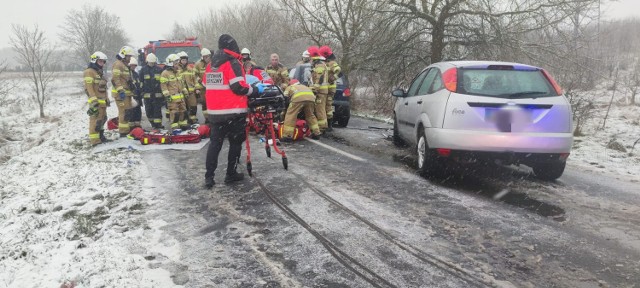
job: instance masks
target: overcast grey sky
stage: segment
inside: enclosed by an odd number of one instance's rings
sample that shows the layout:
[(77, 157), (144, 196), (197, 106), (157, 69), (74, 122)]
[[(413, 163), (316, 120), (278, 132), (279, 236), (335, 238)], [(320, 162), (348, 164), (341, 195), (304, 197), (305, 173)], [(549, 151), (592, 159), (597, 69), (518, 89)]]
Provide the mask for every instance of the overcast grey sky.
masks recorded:
[(230, 5), (240, 5), (249, 1), (246, 0), (170, 0), (108, 0), (102, 1), (68, 0), (49, 1), (43, 0), (19, 0), (11, 2), (10, 6), (6, 5), (0, 18), (0, 48), (9, 46), (9, 38), (11, 34), (11, 24), (15, 23), (29, 25), (29, 27), (36, 23), (46, 31), (48, 37), (52, 40), (58, 41), (59, 26), (63, 22), (68, 9), (79, 9), (86, 3), (101, 6), (107, 11), (118, 15), (124, 28), (127, 32), (135, 47), (141, 47), (151, 40), (162, 39), (162, 36), (170, 33), (173, 23), (177, 22), (183, 24), (188, 23), (200, 14), (204, 14), (210, 7), (218, 9)]
[[(146, 44), (148, 40), (161, 39), (163, 35), (168, 34), (174, 22), (183, 24), (188, 23), (193, 19), (210, 8), (220, 8), (226, 5), (239, 5), (249, 0), (185, 0), (181, 1), (171, 0), (110, 0), (102, 1), (68, 0), (49, 1), (41, 0), (17, 0), (6, 6), (0, 19), (0, 48), (9, 46), (9, 39), (12, 23), (24, 24), (31, 26), (36, 23), (47, 32), (47, 36), (52, 40), (58, 41), (59, 25), (63, 22), (67, 11), (73, 8), (79, 9), (84, 3), (90, 3), (100, 5), (110, 12), (118, 14), (125, 29), (132, 40), (132, 45), (140, 47)], [(606, 4), (602, 11), (610, 18), (640, 17), (640, 0), (620, 0)]]

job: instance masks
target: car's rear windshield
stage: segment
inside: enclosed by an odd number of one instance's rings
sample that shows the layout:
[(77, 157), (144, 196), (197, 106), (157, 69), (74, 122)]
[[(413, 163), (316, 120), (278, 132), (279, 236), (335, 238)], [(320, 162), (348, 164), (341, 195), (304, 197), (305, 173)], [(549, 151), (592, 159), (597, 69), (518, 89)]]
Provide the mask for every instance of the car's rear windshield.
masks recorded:
[(487, 68), (463, 68), (459, 69), (458, 86), (458, 93), (470, 95), (486, 96), (500, 98), (532, 98), (558, 96), (553, 87), (546, 78), (541, 70), (534, 69), (518, 70), (506, 68), (495, 69), (490, 66)]

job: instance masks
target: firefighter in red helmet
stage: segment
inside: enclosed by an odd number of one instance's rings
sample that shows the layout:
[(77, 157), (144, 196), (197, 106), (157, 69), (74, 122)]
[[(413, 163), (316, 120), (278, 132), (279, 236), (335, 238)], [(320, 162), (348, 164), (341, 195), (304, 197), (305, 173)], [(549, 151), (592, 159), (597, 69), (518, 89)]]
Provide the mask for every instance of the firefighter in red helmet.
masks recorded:
[(315, 114), (318, 121), (318, 124), (322, 133), (324, 133), (328, 126), (327, 117), (326, 104), (329, 86), (328, 77), (328, 71), (324, 57), (320, 55), (319, 47), (315, 46), (310, 46), (307, 50), (310, 54), (312, 61), (312, 67), (311, 80), (309, 85), (316, 96)]
[(319, 54), (326, 59), (326, 64), (328, 75), (328, 82), (329, 84), (326, 104), (325, 108), (327, 116), (327, 131), (332, 131), (333, 117), (333, 99), (335, 95), (337, 86), (336, 82), (341, 72), (341, 68), (337, 62), (335, 56), (333, 52), (329, 46), (323, 46), (319, 48)]

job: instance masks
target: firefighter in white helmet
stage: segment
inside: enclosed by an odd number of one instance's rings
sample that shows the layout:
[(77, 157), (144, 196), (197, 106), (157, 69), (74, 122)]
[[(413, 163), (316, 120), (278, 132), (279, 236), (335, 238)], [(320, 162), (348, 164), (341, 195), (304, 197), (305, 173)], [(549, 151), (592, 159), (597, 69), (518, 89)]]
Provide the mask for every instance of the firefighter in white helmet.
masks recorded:
[(185, 97), (187, 108), (185, 119), (188, 119), (188, 124), (197, 124), (198, 122), (196, 115), (197, 111), (197, 98), (195, 92), (197, 83), (194, 69), (190, 66), (189, 68), (188, 55), (186, 52), (182, 51), (177, 54), (180, 58), (178, 69), (179, 77), (183, 84), (183, 93)]
[(170, 54), (165, 61), (165, 66), (160, 78), (160, 84), (162, 92), (168, 105), (169, 113), (169, 121), (170, 129), (173, 133), (180, 128), (183, 129), (188, 129), (187, 121), (184, 117), (186, 110), (186, 106), (183, 91), (182, 81), (179, 80), (178, 67), (180, 59), (176, 54)]
[(253, 74), (253, 69), (256, 68), (257, 64), (256, 63), (252, 61), (251, 55), (251, 51), (247, 48), (243, 48), (241, 51), (242, 61), (243, 67), (246, 74), (254, 75)]
[(301, 61), (297, 62), (296, 66), (299, 65), (303, 64), (310, 63), (310, 59), (311, 60), (309, 52), (306, 50), (302, 53), (301, 57)]
[(112, 88), (111, 92), (118, 108), (119, 115), (118, 116), (118, 125), (120, 136), (123, 137), (129, 133), (130, 129), (129, 123), (125, 117), (125, 111), (131, 107), (131, 100), (134, 92), (130, 90), (128, 83), (131, 78), (128, 66), (130, 59), (135, 56), (135, 50), (128, 46), (123, 46), (120, 51), (116, 56), (116, 60), (112, 67)]
[(207, 66), (211, 61), (211, 51), (204, 47), (201, 51), (202, 58), (196, 62), (194, 68), (195, 72), (196, 84), (196, 88), (195, 93), (199, 104), (201, 104), (203, 115), (205, 119), (205, 123), (208, 123), (207, 110), (204, 94), (203, 77)]
[(151, 53), (146, 56), (146, 64), (140, 71), (140, 78), (142, 82), (142, 93), (144, 100), (145, 113), (153, 129), (158, 129), (162, 128), (162, 116), (163, 96), (160, 87), (160, 77), (162, 70), (157, 64), (157, 58), (155, 54)]
[(89, 116), (89, 137), (91, 145), (95, 145), (108, 141), (104, 135), (104, 125), (107, 120), (106, 108), (110, 104), (107, 95), (107, 81), (104, 77), (103, 68), (107, 60), (107, 55), (99, 51), (98, 51), (91, 55), (88, 67), (83, 74), (85, 91), (88, 97), (89, 108), (87, 112)]

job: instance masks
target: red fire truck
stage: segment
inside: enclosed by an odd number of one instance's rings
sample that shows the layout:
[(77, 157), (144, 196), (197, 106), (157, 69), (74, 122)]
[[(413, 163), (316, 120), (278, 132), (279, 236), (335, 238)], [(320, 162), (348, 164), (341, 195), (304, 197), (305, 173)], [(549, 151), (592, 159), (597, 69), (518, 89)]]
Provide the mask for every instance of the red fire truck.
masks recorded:
[(172, 41), (166, 40), (149, 41), (149, 43), (139, 51), (139, 63), (145, 63), (146, 55), (150, 53), (154, 53), (157, 56), (159, 64), (164, 64), (166, 57), (171, 54), (176, 54), (182, 51), (186, 52), (189, 57), (189, 62), (193, 64), (193, 63), (201, 58), (200, 52), (203, 46), (198, 42), (196, 37), (190, 37), (183, 40)]

